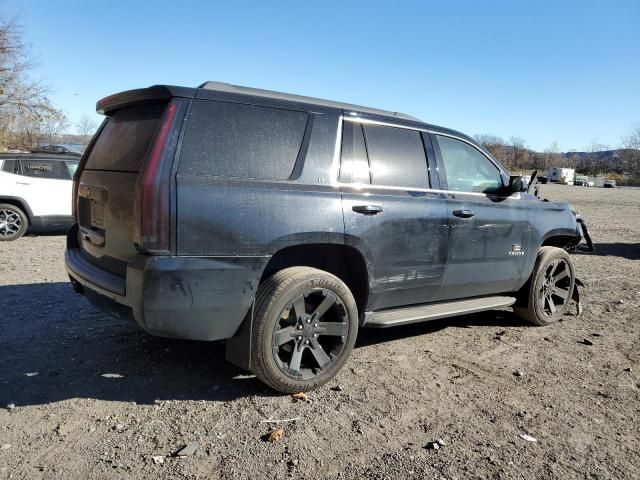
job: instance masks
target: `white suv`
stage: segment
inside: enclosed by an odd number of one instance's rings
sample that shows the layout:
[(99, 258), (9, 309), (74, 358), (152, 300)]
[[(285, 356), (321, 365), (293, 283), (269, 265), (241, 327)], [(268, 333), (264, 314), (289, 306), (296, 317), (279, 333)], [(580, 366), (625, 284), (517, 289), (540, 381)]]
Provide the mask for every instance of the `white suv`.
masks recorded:
[(72, 180), (81, 156), (70, 154), (18, 153), (16, 154), (0, 154), (0, 241), (14, 240), (24, 235), (28, 226), (43, 228), (57, 228), (73, 224), (72, 207)]

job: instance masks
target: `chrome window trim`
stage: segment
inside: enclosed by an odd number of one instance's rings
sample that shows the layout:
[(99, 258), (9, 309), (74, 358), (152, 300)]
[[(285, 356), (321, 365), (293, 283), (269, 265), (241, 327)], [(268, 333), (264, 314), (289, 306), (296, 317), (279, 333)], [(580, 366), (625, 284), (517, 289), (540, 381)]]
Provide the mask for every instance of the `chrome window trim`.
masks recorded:
[[(467, 192), (450, 190), (430, 189), (425, 189), (406, 187), (389, 186), (358, 183), (350, 183), (338, 182), (334, 185), (341, 188), (352, 188), (358, 190), (372, 189), (398, 191), (406, 192), (408, 191), (426, 193), (439, 193), (453, 195), (466, 195), (486, 197), (490, 195), (497, 195), (495, 194), (487, 194), (479, 192)], [(521, 199), (520, 193), (502, 197), (506, 199)]]
[[(335, 179), (334, 184), (339, 186), (352, 185), (339, 182), (337, 175), (333, 175), (333, 168), (337, 159), (337, 168), (339, 174), (340, 156), (340, 150), (342, 127), (342, 121), (346, 121), (354, 123), (377, 125), (399, 128), (423, 132), (435, 135), (445, 136), (466, 143), (477, 151), (493, 164), (500, 174), (504, 175), (505, 179), (509, 180), (509, 173), (501, 166), (479, 149), (478, 147), (468, 140), (457, 135), (438, 131), (433, 129), (423, 128), (388, 122), (369, 119), (356, 116), (347, 116), (341, 115), (339, 123), (339, 135), (336, 141), (336, 150), (334, 153), (334, 165), (332, 165), (332, 179)], [(487, 196), (488, 194), (475, 192), (462, 192), (454, 190), (421, 189), (384, 186), (377, 186), (370, 184), (369, 187), (381, 187), (385, 189), (408, 191), (415, 191), (438, 192), (464, 194)], [(506, 198), (514, 198), (510, 196)]]

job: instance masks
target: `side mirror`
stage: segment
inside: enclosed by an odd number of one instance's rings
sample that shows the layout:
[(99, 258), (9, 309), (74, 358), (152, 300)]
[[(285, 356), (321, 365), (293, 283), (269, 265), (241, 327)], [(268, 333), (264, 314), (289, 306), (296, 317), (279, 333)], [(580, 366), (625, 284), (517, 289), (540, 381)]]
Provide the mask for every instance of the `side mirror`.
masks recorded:
[(527, 186), (524, 181), (523, 177), (514, 175), (510, 176), (508, 192), (511, 193), (515, 193), (522, 192), (527, 190)]

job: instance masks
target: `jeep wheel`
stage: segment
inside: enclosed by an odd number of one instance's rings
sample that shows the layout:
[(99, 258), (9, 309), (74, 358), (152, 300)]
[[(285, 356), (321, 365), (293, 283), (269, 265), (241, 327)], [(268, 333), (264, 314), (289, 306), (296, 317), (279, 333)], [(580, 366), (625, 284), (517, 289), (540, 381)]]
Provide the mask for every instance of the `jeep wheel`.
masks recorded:
[(19, 208), (10, 204), (0, 204), (0, 241), (8, 241), (15, 240), (23, 236), (27, 229), (28, 221), (24, 212)]
[(562, 249), (548, 246), (540, 248), (533, 273), (531, 277), (521, 290), (519, 300), (514, 308), (516, 315), (536, 325), (547, 325), (555, 322), (565, 314), (570, 304), (575, 286), (575, 275), (573, 265), (568, 253)]
[(293, 267), (279, 271), (261, 284), (257, 293), (252, 334), (252, 370), (259, 379), (274, 389), (284, 393), (292, 393), (312, 390), (334, 378), (346, 361), (353, 348), (358, 331), (358, 317), (356, 303), (348, 287), (336, 276), (317, 269), (305, 267)]

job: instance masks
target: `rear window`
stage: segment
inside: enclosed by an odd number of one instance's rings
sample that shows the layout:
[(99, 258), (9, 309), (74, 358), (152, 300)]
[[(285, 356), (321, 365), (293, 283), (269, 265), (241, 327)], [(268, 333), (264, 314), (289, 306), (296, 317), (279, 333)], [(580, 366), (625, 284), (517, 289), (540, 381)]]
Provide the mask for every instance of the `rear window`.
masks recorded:
[(154, 104), (150, 105), (128, 107), (116, 111), (107, 121), (89, 155), (85, 168), (91, 170), (102, 170), (132, 172), (138, 172), (144, 160), (147, 150), (160, 121), (166, 104)]
[(270, 179), (277, 180), (290, 178), (303, 138), (309, 114), (303, 112), (231, 103), (208, 101), (196, 101), (192, 106), (182, 146), (178, 171), (182, 174), (216, 176), (238, 178)]

